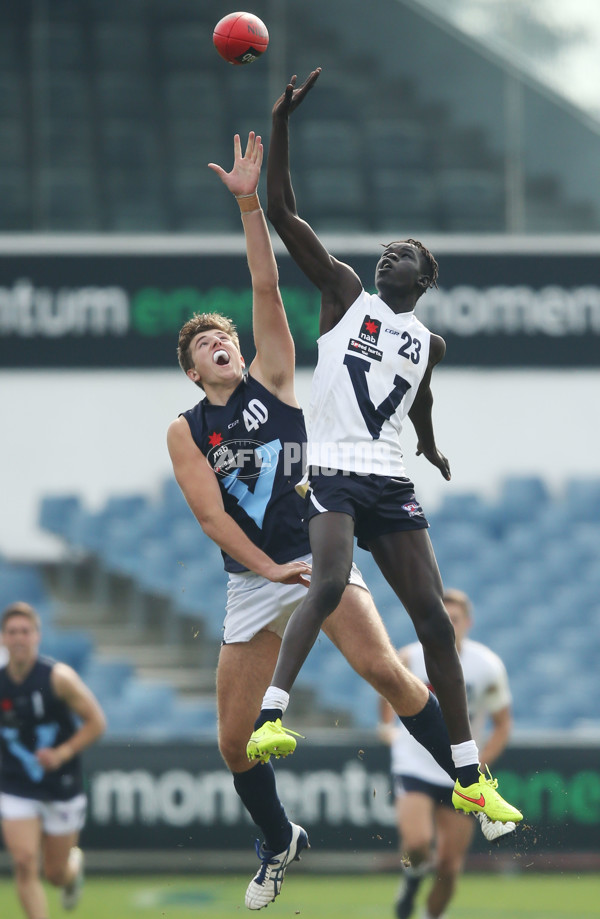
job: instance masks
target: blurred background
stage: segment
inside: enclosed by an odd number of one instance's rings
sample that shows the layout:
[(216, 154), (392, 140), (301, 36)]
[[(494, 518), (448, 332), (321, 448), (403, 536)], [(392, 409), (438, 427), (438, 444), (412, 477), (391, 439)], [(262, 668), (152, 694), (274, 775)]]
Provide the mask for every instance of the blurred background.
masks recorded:
[[(250, 836), (215, 748), (214, 671), (219, 647), (226, 583), (217, 548), (202, 535), (172, 478), (165, 440), (167, 425), (199, 397), (176, 365), (177, 331), (193, 310), (218, 309), (237, 320), (245, 353), (252, 352), (248, 277), (238, 210), (206, 163), (232, 161), (232, 134), (257, 130), (268, 144), (271, 106), (291, 76), (323, 66), (321, 79), (292, 122), (292, 172), (300, 209), (336, 255), (351, 262), (369, 288), (381, 242), (417, 235), (438, 257), (441, 280), (419, 305), (419, 317), (448, 341), (447, 357), (434, 379), (436, 437), (454, 472), (449, 484), (415, 455), (413, 432), (406, 431), (406, 464), (431, 523), (431, 534), (445, 584), (467, 590), (475, 605), (473, 637), (490, 645), (505, 660), (514, 696), (515, 733), (500, 768), (504, 793), (517, 805), (527, 798), (539, 867), (598, 867), (600, 776), (599, 654), (600, 650), (600, 284), (597, 271), (600, 252), (600, 11), (591, 1), (507, 0), (256, 0), (249, 7), (270, 29), (269, 51), (250, 67), (228, 66), (212, 48), (212, 27), (230, 9), (217, 0), (3, 0), (0, 14), (0, 608), (19, 598), (34, 603), (44, 620), (44, 650), (74, 665), (98, 695), (110, 719), (107, 739), (88, 755), (92, 807), (86, 845), (101, 852), (117, 848), (132, 854), (175, 847), (247, 849)], [(330, 849), (373, 849), (378, 832), (394, 839), (392, 807), (368, 803), (368, 817), (355, 817), (344, 796), (356, 793), (356, 768), (366, 788), (387, 782), (387, 752), (375, 741), (376, 700), (324, 638), (315, 647), (299, 678), (290, 716), (318, 747), (320, 729), (338, 725), (341, 747), (329, 762), (307, 756), (279, 770), (288, 794), (322, 832)], [(299, 398), (306, 407), (317, 332), (318, 298), (278, 245), (282, 289), (297, 347)], [(356, 555), (396, 644), (413, 640), (412, 625), (365, 552)], [(371, 751), (369, 761), (356, 763), (356, 745)], [(322, 778), (337, 776), (338, 798)]]

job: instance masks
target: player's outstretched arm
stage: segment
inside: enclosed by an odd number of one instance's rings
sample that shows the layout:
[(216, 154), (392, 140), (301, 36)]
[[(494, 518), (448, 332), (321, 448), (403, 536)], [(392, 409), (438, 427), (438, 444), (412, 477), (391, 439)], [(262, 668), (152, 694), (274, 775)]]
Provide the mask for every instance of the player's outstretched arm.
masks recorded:
[(431, 380), (433, 369), (442, 359), (445, 353), (446, 346), (444, 341), (440, 336), (432, 335), (428, 368), (421, 382), (416, 396), (408, 414), (417, 435), (418, 441), (416, 454), (425, 456), (428, 461), (438, 468), (445, 479), (449, 481), (451, 477), (449, 462), (436, 446), (432, 418), (433, 396), (431, 389)]
[(250, 367), (251, 374), (271, 392), (286, 403), (297, 406), (294, 390), (295, 351), (279, 289), (277, 266), (267, 225), (257, 192), (263, 157), (263, 147), (260, 136), (250, 131), (245, 152), (243, 156), (239, 134), (234, 136), (234, 162), (232, 170), (228, 173), (217, 164), (210, 163), (209, 167), (218, 174), (225, 185), (235, 196), (240, 207), (246, 242), (247, 258), (251, 276), (253, 293), (253, 328), (256, 356)]
[(296, 87), (296, 76), (292, 77), (284, 92), (275, 103), (272, 114), (272, 131), (269, 149), (267, 171), (268, 217), (291, 255), (301, 269), (322, 293), (321, 333), (325, 332), (335, 324), (354, 301), (362, 289), (362, 284), (353, 269), (330, 255), (310, 225), (298, 216), (291, 177), (289, 158), (289, 116), (302, 101), (318, 79), (321, 70), (317, 67), (300, 87)]
[(276, 582), (309, 584), (306, 574), (310, 572), (310, 566), (303, 562), (276, 563), (250, 540), (236, 522), (225, 510), (216, 475), (195, 443), (185, 418), (179, 416), (168, 428), (167, 443), (176, 479), (190, 508), (206, 534), (224, 551), (250, 570)]

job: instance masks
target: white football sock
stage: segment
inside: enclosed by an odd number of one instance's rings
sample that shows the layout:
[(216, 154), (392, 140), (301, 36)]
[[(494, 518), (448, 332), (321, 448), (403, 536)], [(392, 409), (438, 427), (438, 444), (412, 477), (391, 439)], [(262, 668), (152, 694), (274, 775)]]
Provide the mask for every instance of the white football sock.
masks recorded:
[(261, 707), (262, 710), (267, 709), (279, 709), (284, 713), (288, 707), (289, 701), (289, 694), (285, 691), (275, 686), (270, 685), (268, 688), (264, 696)]
[(465, 742), (451, 746), (451, 751), (454, 764), (458, 768), (474, 764), (479, 765), (479, 753), (478, 748), (474, 740), (470, 740)]

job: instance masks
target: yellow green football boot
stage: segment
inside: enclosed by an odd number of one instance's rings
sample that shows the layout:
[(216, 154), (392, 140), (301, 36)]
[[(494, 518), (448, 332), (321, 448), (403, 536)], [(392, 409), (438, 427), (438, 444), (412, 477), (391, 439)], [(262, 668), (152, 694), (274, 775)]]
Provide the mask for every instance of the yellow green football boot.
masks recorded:
[(304, 736), (283, 727), (280, 718), (275, 721), (265, 722), (260, 728), (253, 732), (247, 746), (247, 755), (249, 760), (257, 759), (265, 763), (269, 761), (272, 754), (277, 758), (284, 757), (294, 752), (297, 743), (295, 738)]

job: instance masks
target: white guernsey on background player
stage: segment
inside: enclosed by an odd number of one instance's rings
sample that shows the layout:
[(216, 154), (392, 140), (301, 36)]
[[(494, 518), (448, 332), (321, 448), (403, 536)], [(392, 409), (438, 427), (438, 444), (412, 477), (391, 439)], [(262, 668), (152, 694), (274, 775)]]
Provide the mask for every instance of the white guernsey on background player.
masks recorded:
[[(168, 443), (176, 479), (204, 531), (221, 547), (229, 577), (224, 634), (217, 670), (218, 743), (240, 799), (265, 838), (257, 847), (261, 866), (245, 892), (249, 909), (262, 909), (279, 894), (286, 868), (308, 844), (306, 831), (289, 820), (277, 794), (273, 764), (248, 762), (245, 742), (273, 672), (286, 622), (305, 594), (310, 562), (308, 535), (302, 519), (303, 502), (293, 486), (302, 474), (302, 447), (306, 440), (305, 422), (294, 392), (294, 347), (278, 287), (278, 274), (267, 225), (256, 193), (262, 158), (261, 141), (251, 132), (244, 157), (236, 134), (234, 167), (229, 174), (213, 163), (224, 184), (237, 197), (242, 213), (253, 292), (253, 326), (256, 354), (246, 375), (235, 328), (227, 317), (212, 313), (193, 316), (179, 331), (179, 362), (189, 379), (204, 390), (206, 396), (169, 426)], [(436, 699), (400, 662), (358, 570), (354, 567), (338, 607), (323, 624), (323, 629), (354, 669), (387, 699), (409, 729), (452, 776), (454, 772), (447, 731)], [(250, 435), (255, 449), (248, 449)]]
[[(409, 864), (403, 863), (403, 881), (395, 906), (397, 919), (409, 919), (413, 912), (417, 893), (422, 882), (429, 873), (433, 876), (422, 919), (442, 919), (454, 893), (473, 834), (473, 823), (452, 807), (453, 784), (447, 775), (420, 744), (416, 744), (385, 701), (380, 702), (381, 719), (380, 730), (382, 738), (391, 745), (391, 765), (396, 801), (397, 823), (402, 853), (408, 858)], [(456, 645), (465, 679), (470, 717), (474, 735), (480, 747), (482, 764), (491, 765), (501, 755), (509, 740), (512, 725), (511, 698), (506, 669), (498, 655), (484, 645), (467, 637), (472, 624), (471, 603), (464, 591), (448, 588), (444, 593), (444, 603), (455, 630)], [(427, 685), (428, 681), (422, 646), (417, 641), (401, 649), (399, 655), (404, 664)]]
[(408, 415), (418, 435), (418, 450), (449, 480), (449, 463), (436, 446), (432, 421), (431, 374), (445, 352), (445, 341), (429, 332), (413, 314), (419, 297), (436, 282), (438, 266), (432, 255), (420, 242), (410, 239), (387, 244), (376, 266), (376, 295), (368, 294), (353, 269), (330, 255), (310, 226), (298, 216), (289, 167), (288, 118), (320, 76), (317, 68), (297, 90), (294, 77), (274, 106), (267, 172), (268, 216), (295, 262), (321, 292), (319, 358), (312, 391), (306, 509), (313, 562), (310, 588), (288, 623), (271, 685), (267, 691), (246, 752), (256, 758), (291, 753), (297, 743), (280, 724), (292, 685), (325, 620), (338, 603), (351, 570), (354, 538), (370, 552), (411, 618), (424, 650), (429, 681), (435, 688), (449, 733), (456, 773), (453, 801), (455, 807), (513, 826), (523, 815), (499, 796), (496, 780), (479, 773), (479, 753), (471, 734), (463, 676), (454, 641), (454, 632), (442, 600), (443, 588), (422, 509), (405, 474), (399, 440), (403, 420)]

